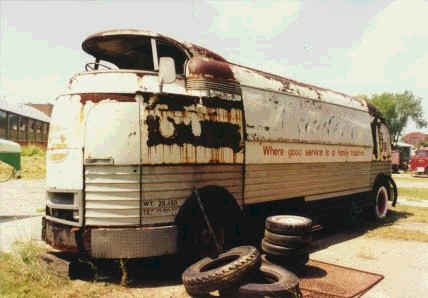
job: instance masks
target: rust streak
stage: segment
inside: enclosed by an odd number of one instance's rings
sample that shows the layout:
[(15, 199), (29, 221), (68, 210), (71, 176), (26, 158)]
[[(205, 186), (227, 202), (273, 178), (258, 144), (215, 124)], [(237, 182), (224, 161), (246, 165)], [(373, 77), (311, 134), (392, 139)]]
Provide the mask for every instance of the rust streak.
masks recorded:
[(110, 93), (83, 93), (79, 95), (81, 99), (80, 101), (83, 105), (84, 104), (88, 101), (94, 102), (95, 103), (108, 99), (115, 100), (123, 102), (135, 102), (135, 94), (130, 94)]

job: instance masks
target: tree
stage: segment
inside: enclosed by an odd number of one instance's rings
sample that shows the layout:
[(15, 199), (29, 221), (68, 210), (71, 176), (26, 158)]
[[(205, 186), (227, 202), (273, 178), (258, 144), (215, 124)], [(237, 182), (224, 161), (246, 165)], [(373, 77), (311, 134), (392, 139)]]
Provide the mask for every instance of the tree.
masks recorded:
[(419, 143), (416, 147), (419, 149), (421, 147), (428, 147), (428, 142), (424, 141), (424, 142)]
[(421, 103), (421, 98), (408, 91), (404, 91), (404, 93), (391, 93), (385, 92), (381, 94), (375, 94), (370, 97), (366, 96), (363, 96), (366, 100), (376, 106), (378, 110), (382, 113), (391, 131), (391, 141), (393, 146), (395, 146), (399, 139), (404, 129), (407, 125), (410, 118), (414, 121), (418, 128), (422, 128), (427, 126), (428, 122), (424, 119), (423, 110)]

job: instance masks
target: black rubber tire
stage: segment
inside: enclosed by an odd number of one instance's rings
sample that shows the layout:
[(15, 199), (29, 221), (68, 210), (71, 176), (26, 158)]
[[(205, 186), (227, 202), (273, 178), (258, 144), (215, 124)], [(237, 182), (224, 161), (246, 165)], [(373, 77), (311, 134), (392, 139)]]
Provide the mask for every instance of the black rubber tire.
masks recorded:
[(241, 297), (252, 296), (287, 297), (297, 297), (293, 292), (301, 293), (298, 287), (299, 283), (299, 278), (293, 273), (279, 266), (272, 264), (268, 264), (264, 263), (266, 264), (262, 264), (259, 270), (262, 277), (261, 283), (249, 283), (242, 285), (239, 289), (239, 294), (243, 295)]
[(280, 256), (292, 256), (301, 255), (309, 252), (309, 245), (298, 248), (291, 248), (283, 246), (276, 245), (269, 242), (264, 238), (262, 240), (261, 246), (263, 251), (268, 254)]
[(304, 253), (306, 254), (296, 255), (286, 256), (268, 255), (264, 254), (261, 258), (262, 258), (262, 263), (272, 264), (282, 266), (288, 268), (293, 268), (300, 267), (306, 265), (309, 260), (309, 253)]
[(186, 269), (182, 275), (182, 281), (187, 292), (191, 295), (202, 295), (217, 290), (227, 289), (237, 285), (250, 273), (255, 270), (261, 265), (260, 252), (254, 246), (240, 246), (221, 254), (215, 259), (207, 257), (197, 262)]
[(271, 232), (284, 235), (303, 235), (311, 232), (312, 226), (312, 220), (308, 218), (299, 216), (289, 215), (278, 215), (274, 216), (271, 216), (266, 219), (265, 224), (265, 229)]
[(376, 220), (381, 220), (383, 219), (387, 216), (388, 212), (388, 203), (391, 192), (391, 190), (389, 184), (384, 179), (380, 179), (375, 183), (372, 194), (372, 198), (374, 202), (372, 213), (372, 217)]
[(302, 235), (284, 235), (276, 233), (273, 233), (267, 230), (265, 230), (264, 238), (269, 242), (280, 246), (284, 246), (292, 248), (297, 248), (305, 246), (311, 243), (312, 239), (312, 235), (311, 233), (307, 233)]

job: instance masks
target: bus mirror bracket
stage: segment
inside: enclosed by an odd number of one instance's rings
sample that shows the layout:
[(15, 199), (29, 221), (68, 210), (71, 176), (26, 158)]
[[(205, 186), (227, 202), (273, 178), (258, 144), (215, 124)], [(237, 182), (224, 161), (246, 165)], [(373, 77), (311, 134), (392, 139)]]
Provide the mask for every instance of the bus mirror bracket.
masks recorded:
[(160, 57), (159, 66), (159, 89), (162, 94), (162, 88), (164, 83), (168, 84), (174, 82), (176, 79), (176, 75), (175, 64), (173, 58), (169, 57)]

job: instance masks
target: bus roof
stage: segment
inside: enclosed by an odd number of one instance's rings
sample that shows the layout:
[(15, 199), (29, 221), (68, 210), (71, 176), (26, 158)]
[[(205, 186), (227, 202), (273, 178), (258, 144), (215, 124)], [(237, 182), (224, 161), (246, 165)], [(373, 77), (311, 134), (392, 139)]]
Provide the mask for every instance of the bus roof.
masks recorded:
[[(225, 74), (229, 75), (233, 73), (233, 80), (243, 85), (247, 85), (276, 91), (285, 92), (295, 95), (336, 104), (367, 111), (374, 116), (378, 116), (379, 113), (375, 107), (368, 107), (366, 101), (360, 98), (347, 95), (341, 92), (336, 91), (301, 82), (291, 79), (229, 62), (223, 57), (212, 51), (197, 45), (186, 42), (182, 42), (164, 35), (146, 30), (132, 29), (119, 29), (101, 32), (91, 35), (81, 44), (84, 51), (93, 56), (102, 58), (107, 46), (110, 52), (118, 51), (125, 46), (120, 40), (120, 36), (124, 38), (122, 41), (138, 43), (138, 39), (132, 39), (132, 37), (151, 37), (174, 45), (184, 51), (193, 63), (189, 66), (199, 74), (204, 77), (204, 71), (208, 71), (205, 76), (220, 80), (225, 79)], [(115, 38), (119, 38), (116, 42), (112, 42)], [(215, 74), (219, 74), (218, 78)]]
[(115, 29), (117, 30), (112, 30), (96, 33), (86, 38), (82, 45), (83, 50), (89, 54), (94, 56), (98, 56), (102, 51), (99, 46), (97, 41), (107, 40), (113, 37), (139, 36), (148, 37), (153, 37), (160, 40), (173, 44), (180, 48), (184, 50), (188, 56), (203, 56), (208, 58), (217, 60), (222, 61), (226, 61), (223, 57), (207, 49), (197, 45), (190, 43), (174, 39), (158, 33), (153, 32), (148, 30), (134, 29)]

